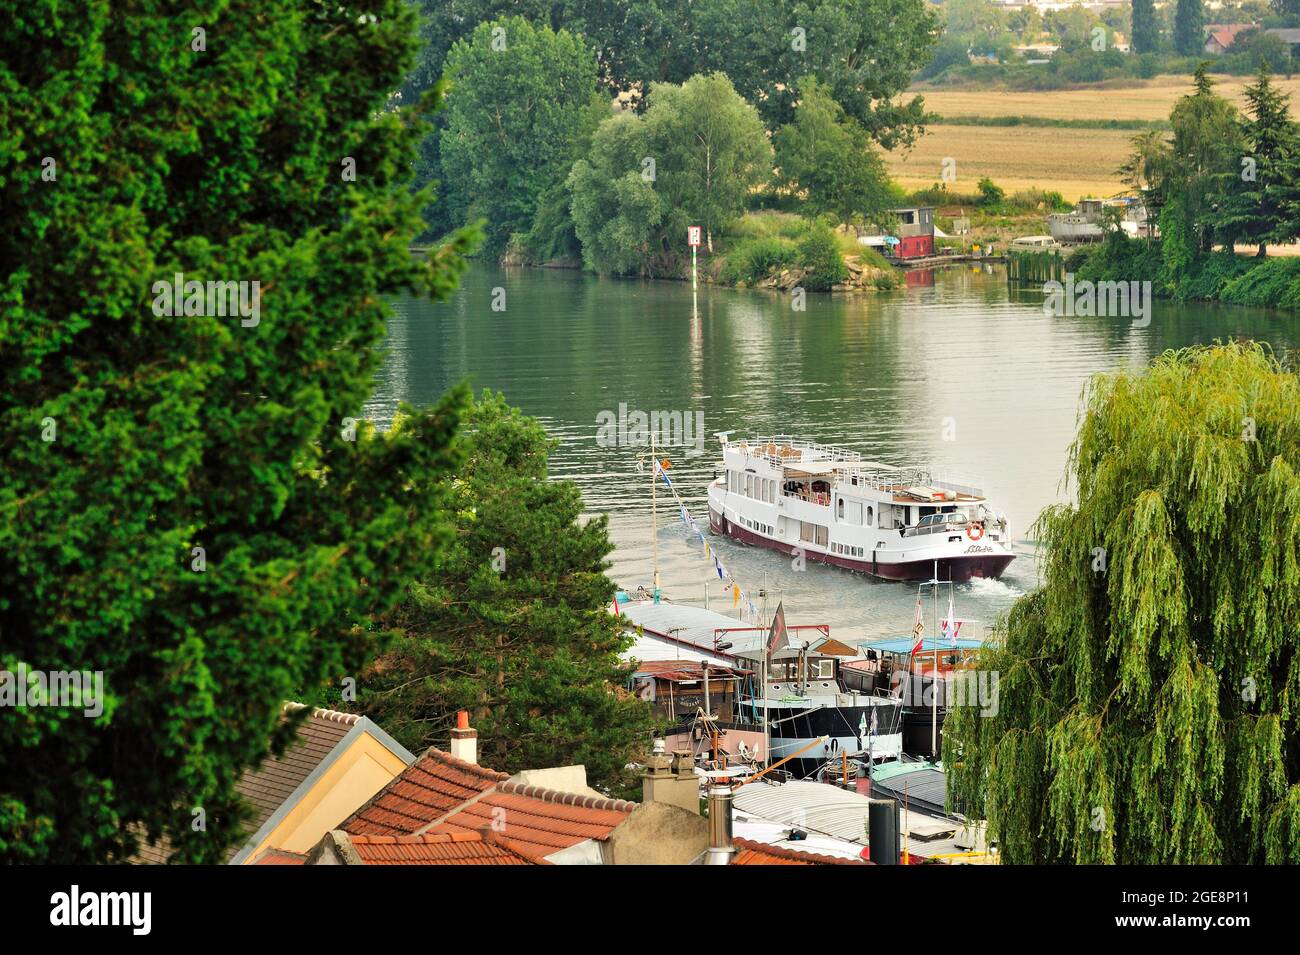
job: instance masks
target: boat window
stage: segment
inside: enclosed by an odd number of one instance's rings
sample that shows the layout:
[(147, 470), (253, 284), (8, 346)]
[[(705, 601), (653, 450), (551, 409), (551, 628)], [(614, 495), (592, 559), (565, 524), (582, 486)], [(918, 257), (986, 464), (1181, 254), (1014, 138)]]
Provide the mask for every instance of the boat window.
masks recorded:
[(845, 510), (845, 503), (843, 497), (837, 499), (837, 516), (840, 520), (844, 518)]
[(819, 659), (812, 662), (810, 669), (813, 679), (828, 680), (832, 678), (834, 674), (834, 661), (830, 659)]
[(866, 525), (871, 526), (873, 522), (874, 513), (874, 509), (872, 506), (868, 506), (866, 510)]

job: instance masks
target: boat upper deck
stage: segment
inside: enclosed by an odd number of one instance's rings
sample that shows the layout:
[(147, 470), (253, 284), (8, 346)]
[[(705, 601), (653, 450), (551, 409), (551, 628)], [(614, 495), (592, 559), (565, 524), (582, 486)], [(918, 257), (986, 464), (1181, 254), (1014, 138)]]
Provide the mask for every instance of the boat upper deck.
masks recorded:
[(889, 497), (894, 503), (907, 504), (918, 502), (975, 503), (985, 500), (982, 489), (971, 482), (937, 478), (930, 467), (913, 465), (900, 467), (863, 459), (860, 453), (846, 448), (800, 439), (785, 435), (775, 435), (737, 441), (722, 440), (723, 451), (737, 453), (751, 461), (761, 461), (779, 469), (786, 478), (811, 481), (817, 479), (849, 492), (855, 489), (871, 490)]

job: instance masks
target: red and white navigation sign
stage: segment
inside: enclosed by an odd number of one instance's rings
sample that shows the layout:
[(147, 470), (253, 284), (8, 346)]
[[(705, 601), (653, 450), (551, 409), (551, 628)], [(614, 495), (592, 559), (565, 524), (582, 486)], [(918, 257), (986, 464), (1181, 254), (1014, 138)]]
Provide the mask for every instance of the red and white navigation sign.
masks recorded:
[(688, 229), (688, 245), (692, 247), (698, 247), (701, 243), (701, 227), (697, 226), (690, 226)]

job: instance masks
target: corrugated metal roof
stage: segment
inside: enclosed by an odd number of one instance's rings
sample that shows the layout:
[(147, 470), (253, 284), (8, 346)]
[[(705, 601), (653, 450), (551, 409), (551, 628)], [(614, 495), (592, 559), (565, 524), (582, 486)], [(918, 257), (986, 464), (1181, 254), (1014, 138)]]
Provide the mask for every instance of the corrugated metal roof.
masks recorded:
[[(714, 650), (714, 630), (720, 628), (744, 628), (751, 626), (745, 622), (712, 610), (680, 604), (647, 602), (620, 605), (620, 612), (634, 624), (651, 633), (673, 638), (709, 651)], [(725, 653), (734, 654), (740, 650), (761, 647), (765, 644), (767, 634), (765, 630), (757, 629), (741, 633), (729, 633), (723, 639), (733, 645)]]
[(641, 662), (673, 661), (696, 666), (702, 661), (706, 660), (712, 664), (727, 667), (734, 666), (735, 661), (723, 655), (702, 651), (681, 643), (663, 639), (648, 633), (636, 635), (633, 645), (621, 655), (624, 660), (635, 660)]
[(946, 777), (942, 771), (929, 766), (922, 766), (910, 772), (902, 772), (887, 778), (873, 777), (873, 792), (882, 796), (891, 796), (901, 802), (906, 798), (907, 804), (920, 811), (938, 813), (946, 811)]
[(866, 797), (822, 783), (793, 781), (778, 785), (758, 781), (741, 786), (732, 798), (736, 809), (751, 815), (803, 829), (812, 829), (835, 838), (863, 845), (867, 843), (866, 830), (869, 801)]
[[(778, 785), (758, 781), (739, 787), (732, 799), (738, 822), (746, 822), (746, 836), (762, 841), (775, 841), (749, 825), (763, 821), (775, 823), (787, 829), (795, 828), (829, 837), (830, 843), (820, 841), (821, 850), (838, 854), (848, 842), (862, 847), (868, 844), (867, 831), (869, 798), (822, 783), (794, 781)], [(983, 825), (976, 826), (973, 832), (965, 822), (916, 812), (905, 812), (900, 809), (900, 824), (907, 835), (907, 848), (912, 855), (929, 858), (960, 854), (974, 847), (984, 850)], [(877, 797), (884, 796), (877, 787)], [(778, 844), (791, 845), (783, 840)]]

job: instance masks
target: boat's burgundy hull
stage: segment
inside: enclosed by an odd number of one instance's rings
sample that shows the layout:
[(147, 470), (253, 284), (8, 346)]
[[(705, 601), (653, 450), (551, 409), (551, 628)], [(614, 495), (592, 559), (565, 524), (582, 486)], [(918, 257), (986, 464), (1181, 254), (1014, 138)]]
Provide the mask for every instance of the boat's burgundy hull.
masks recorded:
[[(932, 579), (935, 573), (935, 561), (886, 562), (857, 559), (807, 550), (805, 554), (807, 559), (892, 581), (924, 581)], [(1014, 554), (987, 554), (938, 559), (938, 580), (964, 582), (977, 578), (999, 578), (1014, 558)], [(709, 515), (711, 530), (748, 544), (788, 552), (794, 548), (790, 543), (771, 540), (725, 519), (710, 508)]]

